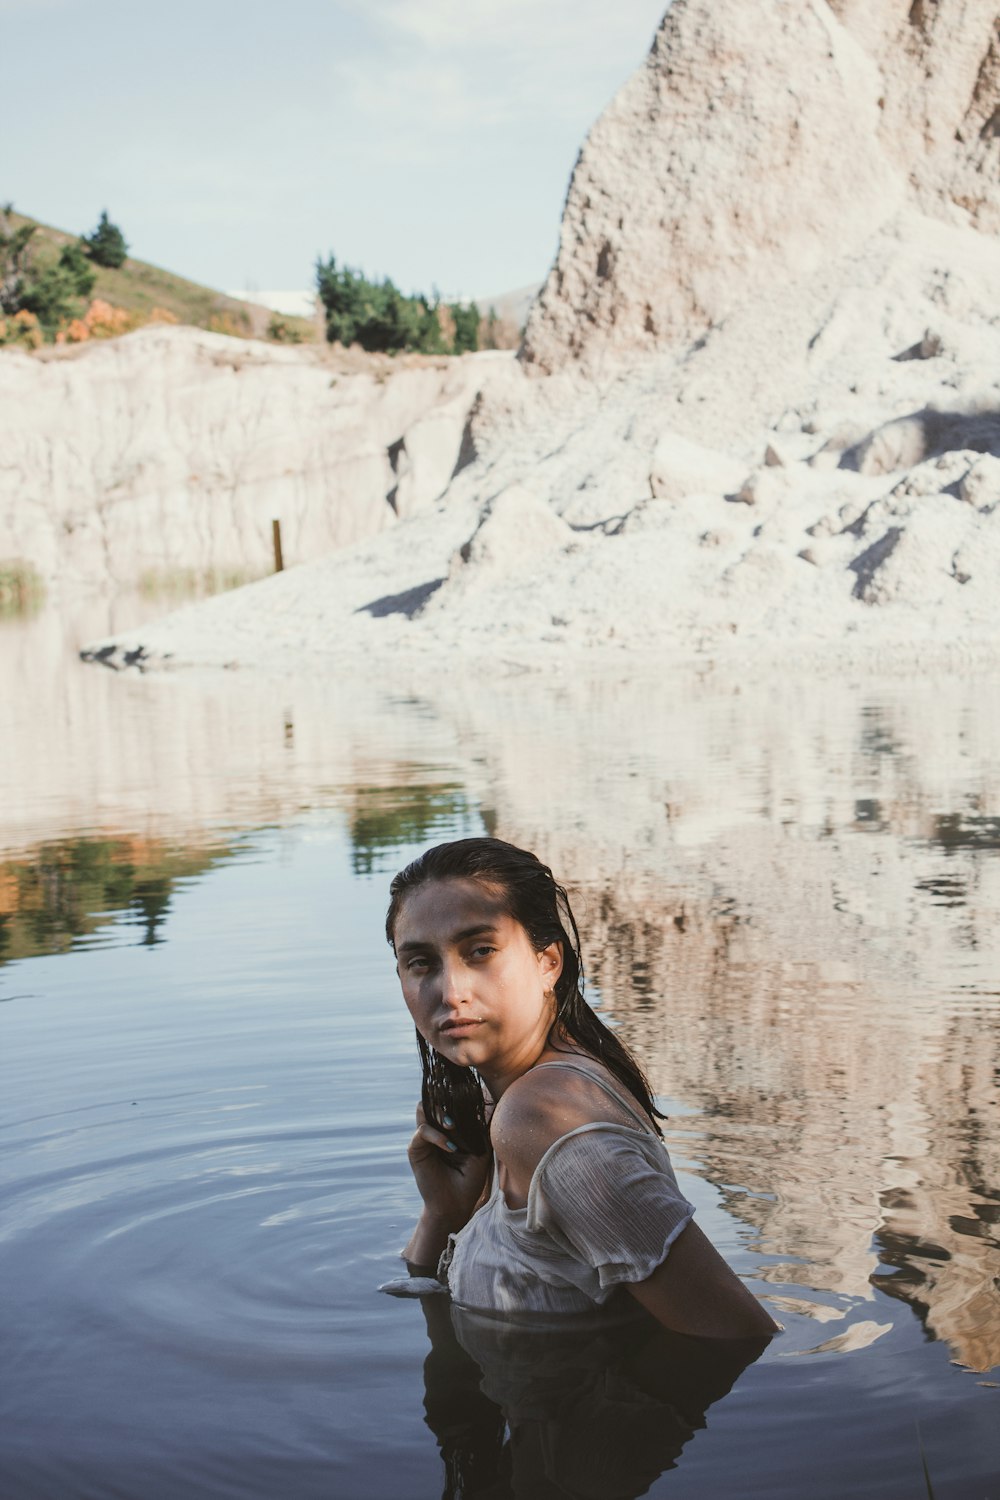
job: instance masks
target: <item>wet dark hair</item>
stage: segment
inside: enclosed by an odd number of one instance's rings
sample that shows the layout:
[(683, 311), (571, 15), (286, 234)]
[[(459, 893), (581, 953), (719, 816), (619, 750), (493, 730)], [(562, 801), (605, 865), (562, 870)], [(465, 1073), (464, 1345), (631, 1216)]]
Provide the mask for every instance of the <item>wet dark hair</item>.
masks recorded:
[[(476, 837), (445, 843), (428, 849), (397, 874), (391, 882), (385, 934), (393, 949), (396, 923), (407, 896), (418, 887), (435, 880), (474, 879), (498, 895), (508, 915), (523, 927), (537, 953), (558, 941), (562, 949), (562, 972), (555, 983), (556, 1017), (550, 1032), (550, 1045), (556, 1046), (561, 1037), (569, 1040), (607, 1067), (650, 1117), (658, 1133), (657, 1119), (665, 1118), (655, 1106), (646, 1074), (626, 1046), (598, 1017), (584, 998), (584, 979), (579, 934), (565, 889), (556, 882), (551, 870), (532, 853), (496, 838)], [(429, 1120), (439, 1120), (447, 1113), (454, 1122), (454, 1138), (461, 1147), (478, 1155), (489, 1148), (483, 1089), (475, 1070), (452, 1063), (430, 1046), (418, 1031), (417, 1040), (422, 1067), (422, 1105)]]

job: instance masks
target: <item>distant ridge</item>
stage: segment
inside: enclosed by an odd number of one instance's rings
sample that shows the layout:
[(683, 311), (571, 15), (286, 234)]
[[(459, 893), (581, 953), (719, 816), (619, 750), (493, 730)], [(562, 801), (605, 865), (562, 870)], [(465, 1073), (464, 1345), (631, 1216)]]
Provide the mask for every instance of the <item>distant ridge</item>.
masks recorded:
[(543, 282), (537, 282), (494, 296), (486, 296), (474, 299), (481, 312), (487, 315), (492, 308), (499, 320), (512, 322), (519, 330), (523, 330), (530, 310), (542, 286)]
[[(96, 279), (92, 297), (147, 318), (156, 307), (169, 312), (182, 324), (233, 334), (264, 336), (271, 318), (267, 308), (186, 279), (164, 269), (129, 256), (121, 268), (115, 269), (93, 265)], [(54, 263), (63, 247), (80, 239), (80, 235), (68, 232), (14, 211), (10, 216), (15, 228), (28, 223), (36, 226), (33, 244), (36, 265), (43, 266)], [(312, 319), (287, 318), (305, 340), (313, 334)]]

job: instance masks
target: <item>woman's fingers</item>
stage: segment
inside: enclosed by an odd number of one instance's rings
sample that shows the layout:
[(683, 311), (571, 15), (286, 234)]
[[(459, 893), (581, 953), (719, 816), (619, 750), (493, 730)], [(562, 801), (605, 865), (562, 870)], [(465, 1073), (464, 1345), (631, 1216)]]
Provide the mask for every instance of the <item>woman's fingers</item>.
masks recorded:
[(427, 1148), (434, 1148), (445, 1151), (449, 1154), (455, 1154), (457, 1149), (454, 1143), (450, 1140), (445, 1131), (424, 1123), (419, 1125), (411, 1141), (410, 1150), (411, 1158), (414, 1154), (427, 1155)]
[(411, 1146), (411, 1153), (418, 1140), (425, 1142), (429, 1145), (453, 1154), (458, 1150), (455, 1144), (448, 1136), (447, 1130), (452, 1124), (446, 1115), (442, 1126), (428, 1122), (422, 1104), (418, 1103), (416, 1111), (417, 1127)]

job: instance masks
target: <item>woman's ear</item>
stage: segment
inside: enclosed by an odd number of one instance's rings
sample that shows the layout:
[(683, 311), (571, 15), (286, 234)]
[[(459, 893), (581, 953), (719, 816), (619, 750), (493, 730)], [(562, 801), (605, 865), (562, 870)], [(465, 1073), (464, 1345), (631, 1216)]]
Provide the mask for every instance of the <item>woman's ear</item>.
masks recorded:
[(559, 979), (563, 968), (563, 950), (561, 941), (555, 941), (549, 945), (538, 954), (540, 969), (547, 989), (551, 989)]

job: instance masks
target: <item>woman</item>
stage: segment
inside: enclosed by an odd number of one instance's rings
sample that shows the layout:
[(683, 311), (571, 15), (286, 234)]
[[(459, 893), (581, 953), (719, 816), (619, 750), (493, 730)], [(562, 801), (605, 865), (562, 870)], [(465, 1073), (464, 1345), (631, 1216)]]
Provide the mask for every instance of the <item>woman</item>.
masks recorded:
[(446, 1273), (454, 1303), (480, 1311), (555, 1315), (617, 1306), (627, 1293), (665, 1327), (677, 1333), (724, 1338), (769, 1336), (778, 1327), (691, 1221), (693, 1209), (679, 1191), (660, 1133), (648, 1085), (636, 1061), (583, 1000), (578, 931), (565, 892), (536, 856), (497, 839), (473, 838), (433, 847), (394, 877), (386, 926), (406, 1003), (415, 1022), (424, 1072), (422, 1098), (408, 1157), (425, 1207), (403, 1254), (413, 1274)]

